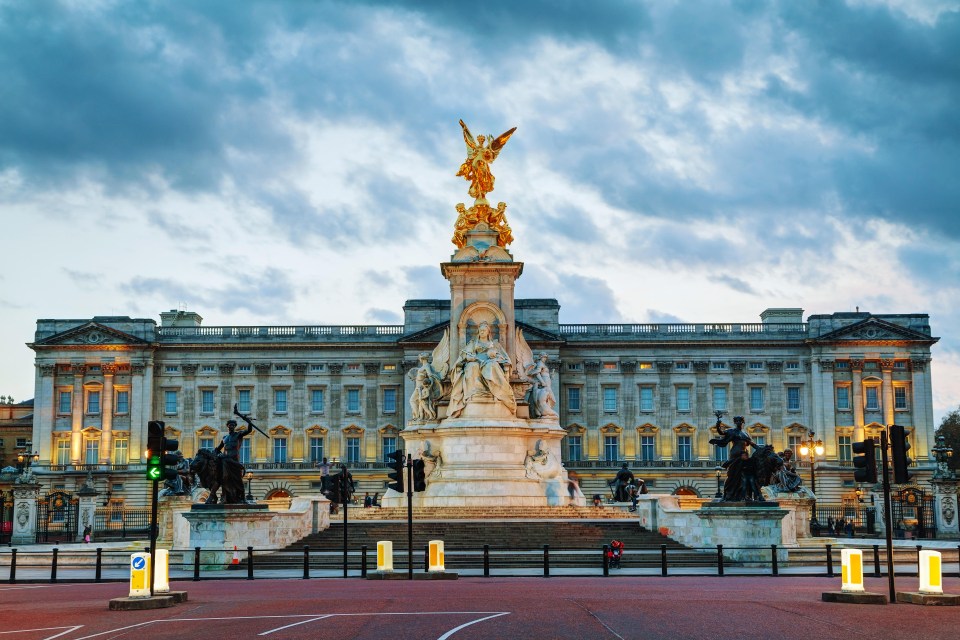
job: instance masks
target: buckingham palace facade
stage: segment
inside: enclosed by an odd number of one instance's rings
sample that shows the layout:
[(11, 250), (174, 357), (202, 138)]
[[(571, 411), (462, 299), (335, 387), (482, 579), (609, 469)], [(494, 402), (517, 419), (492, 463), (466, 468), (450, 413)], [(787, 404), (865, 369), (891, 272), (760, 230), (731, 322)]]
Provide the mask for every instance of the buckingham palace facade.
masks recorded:
[[(450, 319), (449, 300), (410, 300), (404, 306), (404, 325), (368, 326), (205, 326), (197, 312), (161, 312), (160, 321), (122, 317), (38, 320), (32, 348), (36, 354), (33, 445), (40, 457), (33, 470), (46, 489), (76, 490), (88, 477), (115, 503), (144, 505), (147, 494), (142, 461), (147, 420), (162, 420), (187, 457), (219, 443), (234, 407), (253, 416), (266, 435), (255, 434), (244, 441), (243, 461), (253, 473), (252, 491), (256, 499), (316, 491), (319, 476), (315, 463), (324, 457), (348, 462), (363, 489), (382, 491), (386, 477), (385, 455), (402, 446), (412, 382), (407, 375), (421, 353), (435, 347)], [(560, 304), (554, 299), (517, 299), (516, 322), (535, 351), (548, 354), (564, 437), (564, 464), (579, 475), (590, 494), (624, 462), (656, 492), (713, 496), (717, 462), (727, 455), (709, 443), (718, 411), (745, 417), (748, 431), (756, 443), (795, 449), (812, 434), (823, 441), (826, 454), (816, 462), (816, 490), (821, 499), (836, 503), (854, 492), (851, 443), (876, 435), (888, 424), (903, 424), (908, 430), (918, 478), (930, 474), (934, 427), (929, 350), (934, 343), (927, 314), (879, 315), (843, 312), (804, 318), (801, 309), (766, 309), (755, 323), (627, 324), (560, 324)], [(810, 467), (800, 465), (805, 482)]]

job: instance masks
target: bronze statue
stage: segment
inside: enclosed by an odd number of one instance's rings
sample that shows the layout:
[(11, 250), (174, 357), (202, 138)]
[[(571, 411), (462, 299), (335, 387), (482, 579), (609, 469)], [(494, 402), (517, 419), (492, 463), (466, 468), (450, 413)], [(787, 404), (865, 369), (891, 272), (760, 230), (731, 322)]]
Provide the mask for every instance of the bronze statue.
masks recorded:
[[(206, 449), (199, 450), (191, 463), (190, 469), (201, 479), (201, 486), (209, 490), (210, 494), (206, 501), (207, 504), (241, 504), (246, 503), (243, 480), (245, 469), (239, 458), (243, 438), (252, 433), (254, 429), (267, 435), (254, 424), (251, 418), (240, 413), (234, 404), (234, 413), (248, 424), (247, 429), (237, 430), (238, 421), (228, 420), (226, 424), (228, 432), (213, 452)], [(222, 490), (218, 501), (217, 490)]]
[(749, 435), (743, 431), (744, 418), (740, 416), (734, 417), (734, 428), (723, 429), (721, 412), (717, 412), (717, 420), (715, 428), (720, 437), (710, 439), (708, 443), (718, 446), (732, 445), (727, 460), (722, 465), (727, 471), (723, 492), (723, 501), (743, 501), (745, 497), (743, 482), (743, 470), (744, 460), (742, 454), (745, 452), (749, 453), (748, 446), (756, 447)]

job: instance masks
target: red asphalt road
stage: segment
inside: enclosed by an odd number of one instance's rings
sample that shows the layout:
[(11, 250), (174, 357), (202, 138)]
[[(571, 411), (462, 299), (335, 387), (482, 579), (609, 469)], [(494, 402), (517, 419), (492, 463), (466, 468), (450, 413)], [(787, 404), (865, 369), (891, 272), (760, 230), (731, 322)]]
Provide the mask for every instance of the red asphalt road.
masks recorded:
[[(925, 607), (913, 605), (850, 605), (822, 603), (821, 592), (839, 589), (839, 579), (712, 576), (660, 578), (469, 578), (452, 581), (275, 580), (186, 582), (172, 585), (189, 593), (189, 601), (171, 608), (152, 611), (108, 611), (108, 599), (126, 595), (126, 584), (0, 585), (0, 640), (72, 640), (122, 638), (157, 640), (188, 638), (351, 639), (425, 640), (536, 639), (650, 639), (705, 638), (833, 640), (917, 638), (922, 639), (957, 638), (960, 607)], [(886, 579), (867, 579), (867, 590), (887, 594)], [(899, 578), (897, 590), (916, 589), (916, 578)], [(960, 593), (960, 579), (946, 579), (945, 592)]]

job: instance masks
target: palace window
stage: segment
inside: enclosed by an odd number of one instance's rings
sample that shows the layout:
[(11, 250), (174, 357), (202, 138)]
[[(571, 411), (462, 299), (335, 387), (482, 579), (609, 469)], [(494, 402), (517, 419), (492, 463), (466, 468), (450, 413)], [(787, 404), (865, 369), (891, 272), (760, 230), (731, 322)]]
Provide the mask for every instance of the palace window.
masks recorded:
[(56, 464), (61, 465), (66, 465), (70, 464), (71, 458), (71, 445), (70, 440), (62, 439), (57, 441), (56, 454)]
[(604, 362), (602, 366), (604, 371), (610, 372), (614, 372), (618, 370), (618, 363), (614, 362)]
[(287, 439), (284, 437), (276, 437), (273, 441), (273, 463), (287, 463)]
[(568, 410), (571, 412), (579, 412), (581, 409), (581, 387), (567, 387)]
[(719, 463), (727, 460), (728, 456), (728, 447), (724, 446), (714, 446), (714, 461)]
[(758, 447), (765, 446), (766, 442), (766, 436), (762, 434), (752, 435), (751, 438)]
[(384, 364), (383, 367), (383, 371), (389, 373), (396, 372), (397, 368), (397, 364)]
[[(213, 450), (215, 446), (214, 438), (209, 437), (204, 437), (199, 439), (199, 448)], [(245, 444), (249, 441), (245, 440), (242, 442)]]
[(166, 390), (164, 393), (164, 413), (168, 415), (172, 415), (177, 413), (178, 403), (178, 392), (174, 390)]
[(201, 414), (213, 414), (215, 403), (214, 390), (205, 389), (201, 391)]
[(383, 391), (383, 412), (386, 414), (392, 414), (397, 412), (397, 390), (394, 388), (385, 388)]
[(357, 388), (347, 389), (347, 413), (360, 413), (360, 390)]
[(237, 372), (240, 373), (250, 373), (252, 370), (251, 365), (247, 364), (242, 364), (237, 366)]
[(615, 435), (604, 435), (604, 452), (605, 460), (610, 461), (619, 461), (619, 436)]
[(348, 363), (346, 366), (346, 371), (349, 372), (359, 372), (361, 367), (362, 366), (358, 363)]
[(58, 407), (57, 411), (59, 415), (69, 415), (72, 410), (72, 392), (67, 390), (58, 391)]
[(324, 413), (324, 389), (312, 389), (310, 397), (311, 399), (311, 413)]
[(201, 372), (204, 373), (215, 373), (216, 371), (216, 366), (214, 365), (202, 365), (201, 368)]
[(749, 363), (749, 369), (755, 371), (759, 370), (763, 370), (764, 366), (764, 363), (759, 361), (752, 361), (750, 362)]
[(685, 361), (680, 361), (675, 363), (675, 369), (678, 371), (688, 371), (690, 368), (690, 363)]
[(319, 372), (324, 370), (324, 364), (311, 364), (310, 367), (310, 371), (313, 372)]
[(907, 388), (904, 386), (894, 386), (894, 406), (895, 410), (908, 410), (907, 392)]
[(115, 409), (114, 413), (117, 415), (124, 415), (129, 413), (129, 391), (125, 390), (115, 390)]
[(847, 360), (837, 360), (835, 363), (835, 368), (838, 369), (849, 369), (849, 361)]
[(387, 456), (393, 453), (397, 450), (397, 438), (394, 436), (385, 436), (382, 440), (382, 447), (383, 451), (384, 461), (390, 462), (391, 460)]
[(905, 360), (896, 360), (894, 363), (894, 369), (899, 369), (901, 370), (906, 369), (906, 364), (907, 364)]
[(90, 390), (87, 393), (87, 409), (86, 413), (92, 415), (98, 415), (100, 412), (100, 391)]
[[(245, 465), (250, 463), (251, 459), (251, 441), (245, 438), (241, 443), (239, 454), (239, 458), (241, 463)], [(212, 439), (211, 444), (212, 446)]]
[(128, 440), (125, 438), (118, 438), (114, 440), (113, 464), (118, 465), (128, 465)]
[(650, 435), (645, 435), (640, 437), (640, 446), (641, 460), (648, 462), (655, 460), (656, 454), (655, 437)]
[(645, 412), (652, 412), (654, 409), (654, 390), (653, 386), (640, 386), (640, 398), (639, 402), (640, 406), (640, 411)]
[(360, 437), (348, 437), (346, 440), (347, 463), (360, 463)]
[(274, 366), (274, 371), (277, 372), (287, 372), (288, 370), (288, 365), (284, 364), (278, 364)]
[(615, 413), (618, 407), (617, 392), (617, 388), (613, 387), (603, 387), (603, 411), (609, 413)]
[(87, 439), (85, 442), (85, 465), (97, 465), (99, 462), (99, 446), (100, 442), (99, 439)]
[(578, 461), (582, 460), (582, 436), (578, 435), (571, 435), (567, 437), (568, 460), (573, 461)]
[(712, 388), (713, 402), (713, 406), (714, 410), (725, 411), (727, 410), (727, 387), (723, 386), (715, 386)]
[(728, 369), (727, 368), (727, 363), (725, 362), (712, 362), (712, 369), (716, 371), (720, 371)]
[(572, 362), (567, 364), (567, 369), (570, 371), (580, 371), (584, 368), (581, 362)]
[(875, 385), (865, 386), (865, 409), (876, 411), (880, 409), (879, 400), (879, 387)]
[(287, 389), (274, 389), (274, 413), (287, 413)]
[(164, 372), (170, 374), (175, 373), (179, 371), (179, 366), (173, 365), (166, 365), (164, 368)]
[(239, 389), (237, 392), (237, 406), (239, 413), (248, 414), (251, 412), (251, 389)]
[(692, 438), (688, 435), (679, 435), (677, 438), (677, 460), (684, 462), (692, 460)]
[(680, 412), (689, 412), (691, 408), (690, 401), (690, 387), (684, 386), (676, 387), (676, 410)]
[(797, 361), (787, 361), (784, 368), (788, 371), (796, 371), (800, 369), (800, 363)]
[(852, 453), (851, 436), (838, 436), (838, 459), (841, 461), (852, 461)]
[(753, 412), (761, 412), (764, 408), (764, 388), (759, 386), (754, 386), (749, 388), (750, 392), (750, 410)]
[(648, 370), (652, 369), (653, 365), (651, 362), (642, 362), (638, 363), (638, 368), (642, 370)]
[(316, 463), (321, 462), (324, 456), (324, 441), (322, 437), (312, 436), (310, 439), (309, 449), (310, 447), (310, 461)]
[(846, 411), (850, 410), (850, 386), (838, 386), (836, 389), (836, 408), (840, 411)]
[(801, 402), (800, 387), (790, 386), (792, 387), (787, 387), (787, 411), (799, 411), (801, 408)]

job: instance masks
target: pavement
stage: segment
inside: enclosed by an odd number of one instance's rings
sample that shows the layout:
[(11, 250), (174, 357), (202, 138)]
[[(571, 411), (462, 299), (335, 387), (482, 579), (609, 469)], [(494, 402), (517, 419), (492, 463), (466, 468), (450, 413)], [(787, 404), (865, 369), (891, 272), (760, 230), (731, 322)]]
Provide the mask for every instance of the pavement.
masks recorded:
[[(152, 611), (108, 611), (108, 599), (126, 596), (126, 584), (0, 585), (0, 636), (14, 640), (84, 640), (135, 637), (163, 640), (195, 637), (243, 639), (265, 637), (294, 640), (310, 638), (399, 640), (560, 639), (668, 639), (705, 638), (835, 640), (890, 638), (955, 639), (960, 610), (955, 607), (926, 607), (906, 604), (854, 605), (821, 602), (822, 592), (839, 590), (840, 579), (740, 576), (713, 577), (689, 576), (685, 577), (559, 578), (462, 578), (456, 582), (340, 580), (283, 580), (174, 582), (171, 589), (188, 591), (188, 601), (171, 608)], [(887, 580), (867, 578), (867, 590), (887, 594)], [(960, 593), (960, 578), (947, 578), (943, 588), (949, 593)]]

